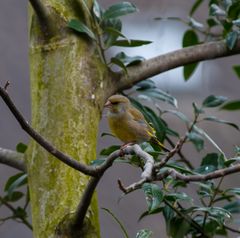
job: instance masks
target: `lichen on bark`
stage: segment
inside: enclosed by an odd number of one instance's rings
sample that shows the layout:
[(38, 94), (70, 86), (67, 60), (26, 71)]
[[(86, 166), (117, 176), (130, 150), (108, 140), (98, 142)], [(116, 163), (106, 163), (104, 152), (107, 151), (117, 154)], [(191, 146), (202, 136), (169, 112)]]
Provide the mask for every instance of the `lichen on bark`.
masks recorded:
[[(59, 34), (49, 40), (44, 39), (35, 14), (30, 14), (31, 21), (30, 32), (30, 73), (32, 108), (32, 126), (42, 135), (54, 144), (57, 148), (76, 159), (84, 163), (89, 163), (96, 158), (96, 144), (98, 125), (101, 114), (101, 110), (104, 100), (104, 89), (105, 85), (104, 81), (108, 73), (105, 65), (103, 65), (98, 56), (94, 46), (88, 39), (80, 37), (74, 34), (66, 28), (66, 19), (72, 16), (69, 6), (69, 1), (61, 1), (63, 10), (59, 8), (59, 2), (56, 6), (52, 0), (47, 3), (52, 7), (51, 11), (57, 16), (55, 18), (56, 24), (59, 28)], [(33, 141), (28, 148), (27, 160), (29, 179), (30, 192), (34, 237), (39, 238), (44, 238), (59, 237), (56, 232), (64, 218), (75, 211), (89, 178), (60, 162)], [(83, 237), (90, 238), (99, 237), (98, 210), (96, 196), (94, 196), (86, 217), (89, 230)], [(60, 15), (58, 11), (62, 11)]]

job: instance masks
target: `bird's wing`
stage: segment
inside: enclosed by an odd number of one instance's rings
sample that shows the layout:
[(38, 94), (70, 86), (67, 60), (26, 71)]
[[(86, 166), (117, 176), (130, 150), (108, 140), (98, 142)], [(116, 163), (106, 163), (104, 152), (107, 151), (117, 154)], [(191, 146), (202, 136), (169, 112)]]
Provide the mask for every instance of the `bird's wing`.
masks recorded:
[(142, 113), (138, 110), (132, 107), (130, 108), (128, 109), (130, 110), (128, 110), (131, 115), (132, 119), (138, 122), (147, 124), (147, 123)]
[(147, 131), (148, 133), (151, 137), (155, 135), (155, 130), (145, 119), (145, 118), (141, 112), (133, 107), (131, 107), (130, 109), (129, 107), (129, 112), (131, 115), (133, 120), (134, 120), (139, 123), (143, 125), (146, 125), (144, 126), (148, 129)]

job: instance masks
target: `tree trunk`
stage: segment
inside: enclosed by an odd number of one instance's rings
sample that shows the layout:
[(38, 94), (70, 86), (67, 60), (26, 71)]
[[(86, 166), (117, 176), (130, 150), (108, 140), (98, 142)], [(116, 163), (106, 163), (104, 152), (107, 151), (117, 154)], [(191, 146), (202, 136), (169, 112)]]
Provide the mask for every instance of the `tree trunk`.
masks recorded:
[[(42, 135), (50, 141), (58, 148), (67, 154), (84, 163), (89, 163), (96, 158), (96, 145), (98, 126), (101, 114), (101, 109), (105, 99), (104, 92), (105, 84), (104, 80), (107, 76), (108, 72), (97, 55), (93, 44), (88, 39), (75, 34), (67, 28), (67, 19), (76, 18), (74, 10), (76, 6), (70, 1), (66, 0), (61, 3), (49, 0), (47, 4), (52, 17), (57, 27), (57, 34), (50, 38), (43, 35), (38, 19), (35, 14), (30, 13), (30, 70), (32, 105), (32, 126)], [(27, 156), (32, 217), (34, 237), (38, 238), (65, 237), (72, 237), (65, 225), (76, 210), (83, 191), (89, 178), (60, 162), (34, 142), (30, 142)], [(100, 237), (98, 218), (97, 196), (94, 196), (87, 215), (87, 231), (80, 237)]]

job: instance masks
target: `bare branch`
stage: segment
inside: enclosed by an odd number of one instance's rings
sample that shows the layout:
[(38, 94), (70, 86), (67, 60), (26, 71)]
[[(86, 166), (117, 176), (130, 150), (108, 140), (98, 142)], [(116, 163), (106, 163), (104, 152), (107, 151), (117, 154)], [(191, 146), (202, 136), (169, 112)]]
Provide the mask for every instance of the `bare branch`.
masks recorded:
[(100, 181), (101, 176), (97, 177), (95, 177), (90, 179), (88, 184), (87, 187), (86, 187), (80, 202), (77, 209), (76, 214), (74, 218), (73, 226), (73, 230), (78, 230), (82, 228), (85, 216), (87, 212), (89, 206), (91, 202), (92, 197), (99, 181)]
[(183, 145), (187, 138), (185, 135), (184, 137), (180, 139), (174, 148), (168, 153), (166, 157), (163, 158), (160, 162), (156, 163), (155, 163), (154, 167), (155, 169), (158, 168), (158, 169), (163, 167), (168, 161), (170, 159), (177, 153), (180, 151)]
[(171, 69), (186, 65), (188, 64), (206, 60), (224, 57), (240, 53), (240, 40), (237, 42), (236, 47), (232, 50), (228, 49), (224, 40), (220, 41), (210, 42), (185, 48), (168, 53), (155, 57), (145, 61), (140, 64), (128, 68), (128, 75), (123, 72), (118, 75), (119, 79), (117, 85), (115, 79), (114, 82), (115, 86), (112, 87), (116, 90), (113, 93), (129, 88), (136, 83), (140, 81), (156, 75), (167, 71)]
[(43, 32), (45, 36), (52, 36), (54, 32), (54, 28), (52, 23), (53, 21), (51, 15), (48, 10), (46, 6), (43, 4), (41, 0), (29, 0), (29, 1), (37, 16), (39, 20), (39, 22), (41, 26), (42, 32)]
[(6, 149), (0, 148), (0, 163), (7, 165), (16, 169), (20, 170), (24, 172), (27, 172), (27, 170), (25, 162), (23, 156), (23, 154), (19, 153), (18, 152)]
[[(181, 149), (177, 152), (178, 156), (179, 154), (180, 160), (178, 160), (186, 164), (190, 169), (194, 169), (194, 167), (191, 162), (187, 159), (181, 151)], [(173, 149), (175, 146), (175, 145), (172, 140), (168, 137), (166, 137), (166, 140), (171, 146)]]
[(157, 175), (156, 180), (161, 180), (166, 177), (170, 175), (174, 178), (177, 179), (187, 182), (202, 181), (207, 181), (207, 180), (219, 178), (225, 176), (229, 174), (232, 174), (240, 171), (240, 164), (228, 168), (222, 169), (220, 169), (215, 171), (204, 175), (185, 175), (181, 174), (175, 170), (174, 169), (170, 169), (166, 171), (162, 174)]
[(9, 96), (7, 92), (4, 88), (0, 87), (0, 95), (6, 104), (21, 126), (24, 131), (26, 132), (39, 144), (51, 154), (57, 158), (64, 163), (73, 168), (87, 175), (92, 175), (92, 176), (96, 175), (95, 169), (91, 166), (86, 165), (81, 163), (76, 160), (73, 159), (56, 148), (49, 142), (34, 130), (28, 123), (24, 118), (20, 112), (16, 107)]

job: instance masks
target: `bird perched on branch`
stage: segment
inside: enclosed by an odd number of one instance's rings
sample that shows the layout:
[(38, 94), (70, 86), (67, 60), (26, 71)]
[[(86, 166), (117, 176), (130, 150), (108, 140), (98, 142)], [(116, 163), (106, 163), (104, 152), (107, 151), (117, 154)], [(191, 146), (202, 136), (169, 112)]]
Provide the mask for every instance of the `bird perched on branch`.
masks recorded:
[(114, 95), (109, 97), (106, 103), (105, 102), (105, 107), (108, 109), (107, 116), (110, 129), (114, 136), (115, 136), (125, 143), (123, 146), (128, 144), (135, 143), (140, 143), (148, 141), (156, 144), (160, 146), (164, 150), (170, 152), (157, 138), (155, 134), (155, 130), (151, 127), (145, 119), (142, 113), (132, 105), (127, 97), (120, 95)]

